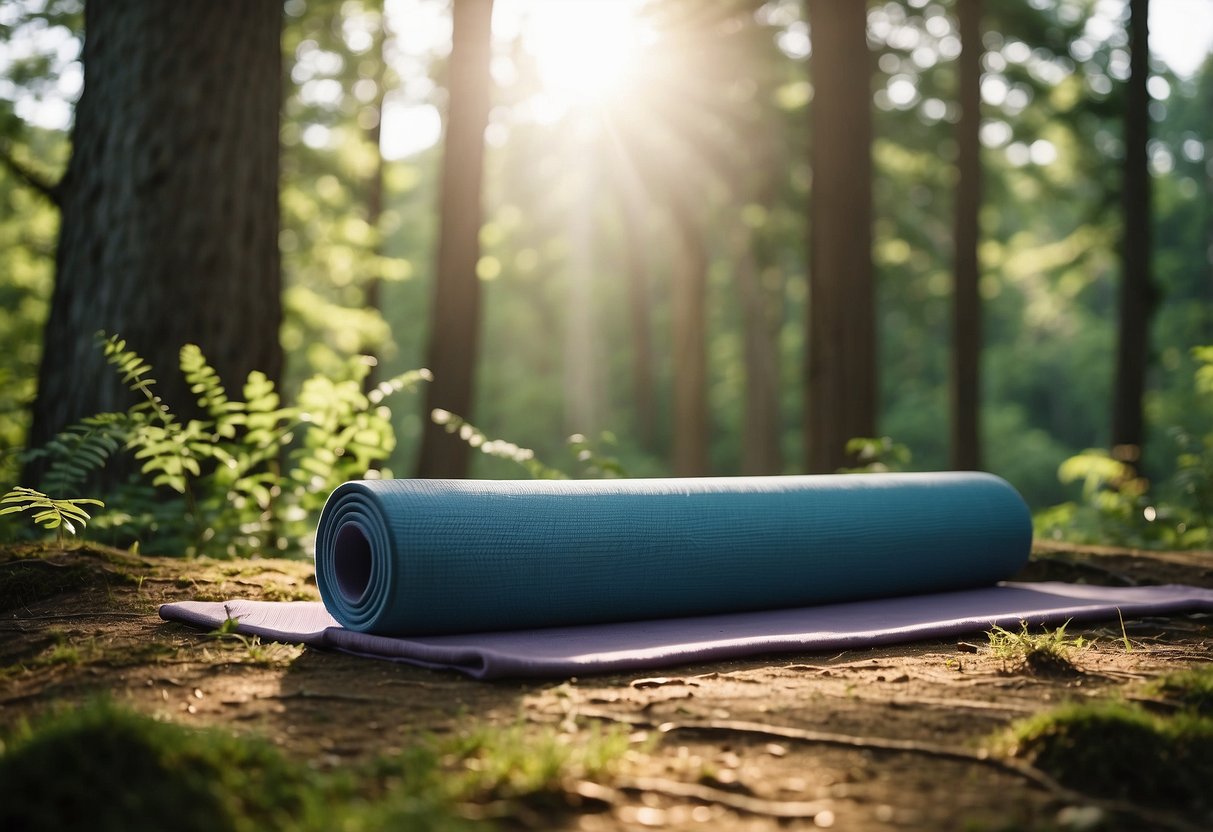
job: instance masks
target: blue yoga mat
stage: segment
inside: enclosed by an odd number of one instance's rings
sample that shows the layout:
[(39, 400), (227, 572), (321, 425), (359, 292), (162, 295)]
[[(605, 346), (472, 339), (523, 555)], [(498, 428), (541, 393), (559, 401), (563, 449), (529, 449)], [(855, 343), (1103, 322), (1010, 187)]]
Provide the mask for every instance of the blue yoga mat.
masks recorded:
[(347, 630), (383, 635), (418, 636), (554, 627), (766, 610), (983, 587), (1014, 575), (1027, 561), (1031, 543), (1031, 515), (1017, 492), (1003, 480), (981, 472), (743, 478), (574, 481), (482, 481), (392, 480), (347, 482), (332, 493), (321, 516), (316, 543), (317, 582), (328, 613)]

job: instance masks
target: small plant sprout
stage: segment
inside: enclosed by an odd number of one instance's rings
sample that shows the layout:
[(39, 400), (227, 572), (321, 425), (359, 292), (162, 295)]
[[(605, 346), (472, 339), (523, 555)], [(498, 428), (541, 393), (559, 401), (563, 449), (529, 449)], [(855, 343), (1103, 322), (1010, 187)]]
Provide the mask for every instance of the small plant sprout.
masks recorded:
[(8, 491), (0, 500), (0, 515), (31, 512), (33, 521), (44, 529), (55, 530), (59, 544), (64, 543), (64, 532), (75, 535), (86, 526), (91, 515), (81, 506), (88, 505), (104, 507), (102, 500), (90, 498), (54, 499), (38, 490), (21, 486), (17, 486)]

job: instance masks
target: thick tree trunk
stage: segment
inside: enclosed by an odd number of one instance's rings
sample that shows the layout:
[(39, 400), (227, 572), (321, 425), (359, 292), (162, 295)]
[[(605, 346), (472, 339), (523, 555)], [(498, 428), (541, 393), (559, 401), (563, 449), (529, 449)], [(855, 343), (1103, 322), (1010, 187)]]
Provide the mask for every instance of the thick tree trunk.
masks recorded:
[(1125, 157), (1123, 177), (1123, 201), (1124, 223), (1118, 340), (1111, 433), (1111, 443), (1116, 457), (1139, 466), (1144, 437), (1143, 398), (1149, 351), (1149, 324), (1157, 301), (1151, 274), (1151, 183), (1148, 168), (1147, 146), (1149, 134), (1148, 0), (1131, 0), (1129, 25), (1130, 75), (1127, 85), (1124, 127), (1125, 135)]
[(673, 386), (672, 466), (675, 476), (685, 477), (704, 476), (710, 473), (709, 451), (710, 425), (707, 386), (706, 321), (706, 297), (708, 260), (702, 233), (690, 208), (675, 196), (671, 209), (677, 243), (671, 294)]
[(424, 431), (417, 468), (417, 477), (462, 478), (468, 474), (469, 446), (428, 418), (434, 409), (447, 410), (464, 418), (472, 418), (475, 368), (478, 354), (481, 294), (476, 268), (479, 258), (479, 234), (482, 217), (481, 194), (485, 132), (490, 102), (490, 29), (493, 0), (453, 0), (453, 43), (449, 61), (448, 108), (441, 187), (440, 225), (434, 297), (426, 365), (435, 378), (426, 391)]
[(874, 285), (871, 255), (871, 129), (870, 58), (866, 38), (866, 3), (811, 0), (808, 5), (813, 45), (810, 66), (813, 82), (811, 156), (813, 178), (810, 198), (808, 338), (806, 369), (806, 463), (810, 472), (831, 472), (850, 463), (844, 447), (849, 438), (875, 434), (877, 396)]
[(182, 0), (173, 4), (146, 0), (113, 0), (85, 4), (84, 83), (72, 133), (73, 152), (61, 191), (62, 219), (53, 292), (30, 440), (31, 447), (44, 443), (67, 425), (92, 413), (126, 408), (134, 399), (106, 366), (93, 338), (99, 328), (121, 335), (153, 365), (161, 396), (173, 409), (189, 413), (194, 403), (177, 370), (178, 349), (187, 342), (198, 343), (227, 386), (238, 389), (253, 368), (279, 378), (283, 361), (278, 335), (281, 319), (281, 280), (278, 241), (279, 112), (281, 99), (281, 3), (268, 0)]
[(980, 358), (982, 347), (982, 312), (979, 294), (979, 268), (978, 249), (980, 234), (979, 216), (981, 205), (980, 114), (981, 0), (958, 0), (957, 10), (962, 48), (958, 61), (959, 100), (961, 112), (956, 128), (958, 176), (954, 210), (954, 288), (951, 396), (952, 418), (951, 464), (956, 470), (978, 470), (981, 465), (980, 438)]

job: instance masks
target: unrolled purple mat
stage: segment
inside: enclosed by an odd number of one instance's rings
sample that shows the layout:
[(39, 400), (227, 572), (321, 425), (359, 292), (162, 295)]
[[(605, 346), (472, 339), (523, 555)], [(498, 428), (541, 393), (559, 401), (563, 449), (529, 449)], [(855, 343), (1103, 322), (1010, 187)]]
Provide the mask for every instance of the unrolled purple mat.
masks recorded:
[(358, 655), (462, 672), (475, 678), (530, 677), (555, 678), (607, 672), (646, 670), (682, 664), (778, 653), (832, 651), (943, 637), (987, 629), (992, 626), (1017, 627), (1021, 621), (1036, 625), (1110, 618), (1131, 617), (1213, 611), (1213, 590), (1181, 585), (1134, 587), (1105, 587), (1046, 582), (1040, 583), (1004, 583), (984, 588), (788, 609), (590, 625), (406, 638), (371, 635), (341, 628), (319, 602), (179, 602), (160, 607), (161, 618), (207, 629), (217, 628), (230, 618), (238, 620), (237, 632), (284, 642), (326, 647)]

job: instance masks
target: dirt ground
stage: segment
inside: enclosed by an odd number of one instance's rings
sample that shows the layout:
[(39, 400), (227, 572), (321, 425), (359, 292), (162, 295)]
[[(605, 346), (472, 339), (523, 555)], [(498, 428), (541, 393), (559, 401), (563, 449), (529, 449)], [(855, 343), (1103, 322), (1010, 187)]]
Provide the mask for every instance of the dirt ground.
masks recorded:
[[(1203, 828), (1211, 821), (1188, 806), (1144, 807), (1097, 801), (1063, 789), (1030, 767), (988, 752), (990, 736), (1013, 721), (1063, 702), (1110, 695), (1141, 699), (1144, 682), (1164, 672), (1209, 661), (1213, 618), (1193, 616), (1125, 622), (1133, 650), (1126, 650), (1119, 621), (1067, 631), (1094, 639), (1093, 645), (1072, 653), (1075, 673), (1037, 674), (992, 656), (985, 635), (834, 654), (790, 654), (674, 668), (661, 675), (611, 675), (546, 682), (478, 682), (455, 675), (298, 647), (222, 639), (158, 619), (157, 605), (174, 600), (243, 597), (280, 600), (317, 598), (309, 564), (272, 560), (232, 562), (162, 559), (103, 549), (63, 551), (0, 548), (0, 584), (9, 603), (0, 616), (0, 732), (59, 703), (82, 702), (103, 693), (141, 712), (179, 723), (261, 734), (320, 768), (344, 766), (477, 721), (547, 726), (578, 733), (597, 721), (630, 725), (636, 745), (609, 783), (569, 783), (569, 799), (581, 805), (558, 820), (566, 829), (953, 829), (994, 830)], [(1213, 553), (1157, 553), (1040, 544), (1024, 579), (1082, 580), (1093, 583), (1185, 583), (1213, 587)]]

